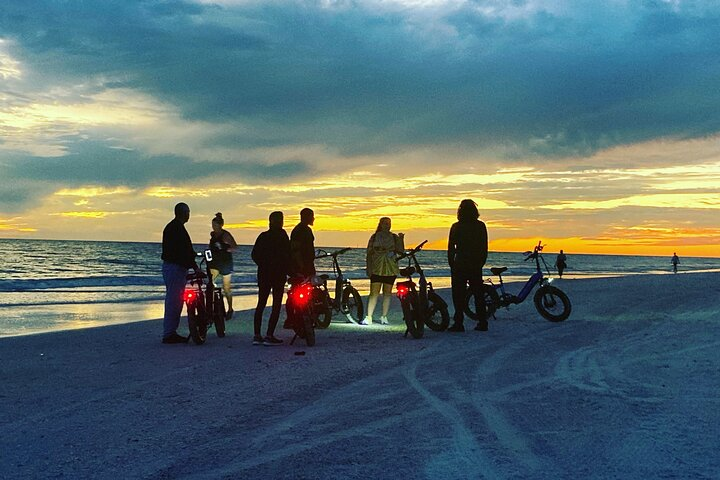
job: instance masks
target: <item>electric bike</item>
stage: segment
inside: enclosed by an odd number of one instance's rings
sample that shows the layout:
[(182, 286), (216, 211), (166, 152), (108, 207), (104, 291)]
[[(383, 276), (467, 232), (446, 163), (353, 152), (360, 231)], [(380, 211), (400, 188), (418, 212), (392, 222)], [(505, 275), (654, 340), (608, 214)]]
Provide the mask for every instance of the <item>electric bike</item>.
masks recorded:
[[(572, 307), (568, 296), (556, 286), (551, 285), (552, 279), (545, 277), (539, 262), (542, 262), (549, 276), (549, 268), (542, 255), (543, 245), (540, 241), (532, 251), (524, 252), (525, 260), (535, 260), (536, 270), (531, 276), (518, 294), (514, 295), (506, 292), (501, 273), (507, 271), (507, 267), (490, 268), (490, 271), (499, 278), (499, 284), (495, 285), (490, 278), (481, 285), (483, 300), (480, 304), (486, 306), (487, 318), (494, 317), (496, 310), (501, 307), (509, 308), (511, 304), (520, 304), (529, 296), (535, 286), (540, 285), (533, 297), (534, 304), (538, 312), (546, 319), (553, 322), (565, 321), (570, 315)], [(465, 313), (471, 318), (477, 320), (478, 316), (473, 309), (475, 304), (473, 292), (469, 291), (466, 298)]]
[(324, 282), (319, 287), (323, 292), (324, 303), (320, 308), (316, 326), (322, 329), (327, 328), (330, 324), (334, 310), (344, 315), (350, 323), (358, 323), (363, 317), (363, 313), (364, 309), (360, 294), (351, 284), (350, 280), (344, 277), (337, 259), (338, 256), (350, 250), (350, 248), (343, 248), (343, 249), (330, 253), (318, 248), (315, 259), (330, 257), (332, 261), (333, 271), (335, 283), (334, 292), (334, 299), (330, 294), (327, 284), (330, 277), (327, 275), (320, 275)]
[(225, 308), (221, 290), (214, 287), (208, 264), (212, 259), (212, 254), (210, 250), (205, 250), (203, 254), (197, 254), (202, 258), (200, 264), (201, 269), (205, 263), (206, 273), (201, 270), (186, 275), (187, 282), (183, 297), (187, 312), (189, 333), (195, 344), (200, 345), (206, 342), (208, 329), (214, 325), (217, 336), (221, 338), (225, 336)]
[[(428, 282), (416, 256), (427, 241), (427, 239), (412, 249), (407, 251), (398, 257), (398, 262), (404, 258), (408, 258), (408, 266), (399, 270), (401, 275), (409, 280), (396, 283), (397, 295), (401, 303), (406, 328), (405, 337), (409, 332), (412, 337), (418, 339), (423, 337), (425, 324), (433, 331), (443, 331), (448, 327), (449, 321), (448, 305), (433, 289), (432, 283)], [(413, 274), (419, 274), (418, 286), (412, 279)]]
[(306, 341), (307, 346), (311, 347), (315, 345), (315, 328), (318, 320), (319, 312), (326, 312), (326, 294), (321, 287), (328, 279), (317, 275), (308, 277), (296, 276), (288, 280), (290, 286), (286, 303), (286, 311), (287, 317), (284, 328), (292, 328), (296, 334), (290, 342), (291, 346), (298, 337)]

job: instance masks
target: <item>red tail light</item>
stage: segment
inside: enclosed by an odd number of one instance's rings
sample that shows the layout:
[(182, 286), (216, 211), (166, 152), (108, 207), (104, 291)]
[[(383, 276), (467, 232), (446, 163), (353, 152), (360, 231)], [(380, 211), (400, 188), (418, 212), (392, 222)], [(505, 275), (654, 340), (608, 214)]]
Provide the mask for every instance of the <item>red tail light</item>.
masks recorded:
[(189, 290), (185, 290), (183, 297), (185, 302), (190, 302), (194, 300), (196, 296), (196, 292), (195, 290), (191, 290), (187, 289)]
[(311, 299), (312, 295), (312, 286), (308, 284), (304, 284), (296, 287), (289, 292), (289, 296), (292, 298), (294, 303), (299, 306), (303, 306)]
[(402, 285), (398, 285), (397, 288), (397, 294), (399, 297), (403, 297), (407, 294), (408, 290), (408, 289), (406, 286)]

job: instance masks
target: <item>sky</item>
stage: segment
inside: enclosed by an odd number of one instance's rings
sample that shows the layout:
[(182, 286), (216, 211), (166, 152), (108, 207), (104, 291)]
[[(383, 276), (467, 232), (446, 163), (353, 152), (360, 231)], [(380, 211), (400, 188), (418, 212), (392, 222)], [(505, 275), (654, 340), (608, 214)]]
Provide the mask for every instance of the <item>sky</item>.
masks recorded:
[(0, 5), (0, 238), (158, 241), (177, 201), (189, 203), (192, 215), (187, 227), (196, 244), (207, 240), (212, 216), (219, 211), (239, 243), (252, 244), (273, 210), (285, 211), (287, 228), (297, 223), (300, 208), (309, 207), (316, 212), (316, 245), (364, 246), (381, 216), (391, 216), (394, 232), (405, 232), (408, 245), (428, 239), (432, 248), (444, 248), (460, 199), (474, 198), (489, 231), (491, 251), (524, 251), (542, 239), (551, 251), (657, 255), (720, 256), (720, 3), (713, 0), (369, 0), (365, 1), (205, 0), (4, 0)]

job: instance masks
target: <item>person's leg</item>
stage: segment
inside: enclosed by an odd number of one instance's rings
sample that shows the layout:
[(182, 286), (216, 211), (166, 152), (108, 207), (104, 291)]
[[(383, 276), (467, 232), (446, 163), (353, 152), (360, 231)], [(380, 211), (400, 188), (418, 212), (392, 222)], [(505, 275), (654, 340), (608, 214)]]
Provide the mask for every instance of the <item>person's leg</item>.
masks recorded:
[(281, 278), (272, 282), (272, 292), (273, 298), (272, 309), (268, 325), (267, 332), (267, 337), (274, 337), (274, 333), (278, 322), (281, 310), (283, 297), (285, 289), (285, 280)]
[(467, 292), (467, 276), (460, 272), (453, 272), (451, 278), (451, 287), (454, 310), (454, 314), (453, 318), (454, 322), (454, 326), (462, 326), (464, 321), (464, 314), (465, 300)]
[(478, 318), (478, 323), (475, 330), (487, 331), (488, 327), (487, 314), (486, 308), (482, 294), (481, 286), (482, 284), (482, 274), (478, 275), (474, 275), (469, 278), (469, 286), (474, 295), (474, 305)]
[(227, 302), (228, 308), (228, 314), (233, 311), (233, 306), (231, 286), (231, 280), (232, 274), (227, 274), (222, 276), (223, 284), (223, 293)]
[(368, 310), (367, 315), (364, 321), (371, 322), (374, 311), (377, 303), (378, 297), (380, 290), (382, 284), (378, 282), (371, 282), (370, 287), (370, 293), (368, 301)]
[[(387, 317), (389, 310), (391, 302), (392, 296), (392, 292), (393, 284), (382, 284), (383, 300), (382, 310), (381, 323), (382, 323), (387, 323)], [(383, 318), (385, 321), (383, 322)]]
[(163, 263), (162, 269), (164, 282), (166, 287), (165, 306), (163, 324), (163, 338), (169, 337), (176, 333), (179, 324), (183, 306), (183, 295), (186, 283), (186, 279), (187, 269), (179, 265), (168, 263)]
[(254, 319), (254, 334), (256, 337), (261, 335), (262, 318), (272, 286), (270, 282), (263, 280), (259, 280), (258, 302), (255, 310)]

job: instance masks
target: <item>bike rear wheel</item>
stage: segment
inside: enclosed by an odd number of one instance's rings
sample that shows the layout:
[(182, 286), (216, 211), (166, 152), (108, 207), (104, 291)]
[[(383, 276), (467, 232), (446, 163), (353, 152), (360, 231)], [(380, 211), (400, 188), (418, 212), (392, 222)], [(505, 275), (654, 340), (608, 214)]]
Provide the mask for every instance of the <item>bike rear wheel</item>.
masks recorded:
[(363, 319), (364, 309), (362, 300), (360, 294), (354, 287), (348, 286), (343, 290), (341, 308), (343, 313), (352, 317), (355, 322), (359, 322)]
[(435, 292), (430, 292), (428, 295), (428, 315), (424, 322), (432, 331), (443, 331), (447, 329), (450, 319), (447, 303)]
[(566, 320), (569, 316), (571, 312), (571, 304), (569, 299), (566, 294), (556, 287), (549, 285), (545, 285), (537, 290), (534, 296), (534, 304), (539, 313), (546, 319), (552, 322), (558, 322)]
[[(482, 306), (484, 303), (486, 314), (486, 321), (492, 317), (493, 317), (500, 303), (500, 299), (496, 289), (484, 282), (480, 287), (483, 299)], [(464, 312), (471, 320), (480, 320), (475, 309), (475, 302), (473, 290), (469, 290), (466, 297)]]
[(303, 314), (303, 320), (304, 336), (307, 346), (311, 347), (315, 345), (315, 330), (314, 326), (315, 322), (312, 316), (308, 314)]
[(207, 324), (204, 315), (204, 311), (202, 308), (198, 308), (197, 304), (187, 304), (188, 324), (190, 335), (196, 345), (201, 345), (206, 342)]

